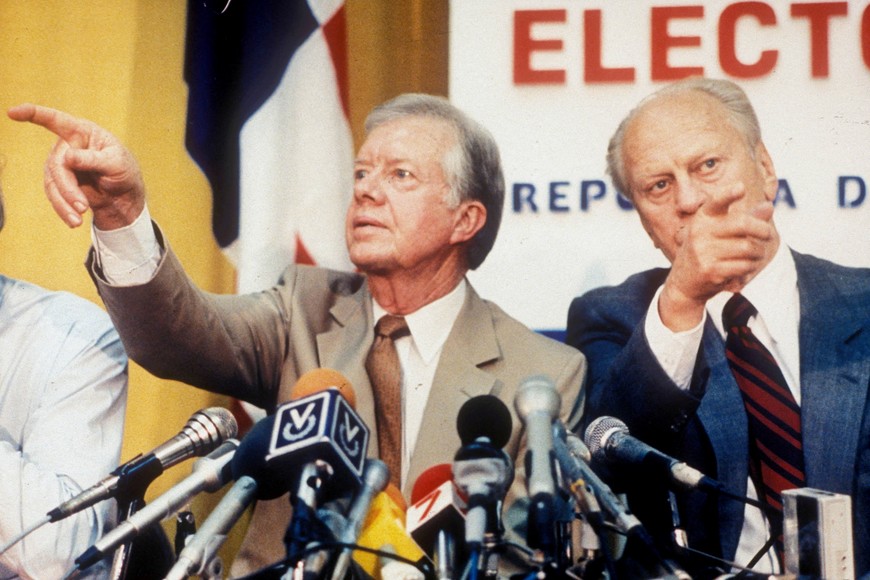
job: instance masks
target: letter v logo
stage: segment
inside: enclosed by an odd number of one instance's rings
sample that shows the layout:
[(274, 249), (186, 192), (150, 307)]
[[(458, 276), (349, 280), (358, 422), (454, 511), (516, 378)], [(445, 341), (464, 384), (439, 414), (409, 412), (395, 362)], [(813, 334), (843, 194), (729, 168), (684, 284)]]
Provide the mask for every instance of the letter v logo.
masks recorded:
[(298, 409), (294, 408), (290, 410), (291, 419), (293, 423), (295, 430), (297, 431), (301, 430), (310, 415), (313, 411), (314, 407), (314, 403), (310, 403), (303, 411), (302, 413), (298, 413)]

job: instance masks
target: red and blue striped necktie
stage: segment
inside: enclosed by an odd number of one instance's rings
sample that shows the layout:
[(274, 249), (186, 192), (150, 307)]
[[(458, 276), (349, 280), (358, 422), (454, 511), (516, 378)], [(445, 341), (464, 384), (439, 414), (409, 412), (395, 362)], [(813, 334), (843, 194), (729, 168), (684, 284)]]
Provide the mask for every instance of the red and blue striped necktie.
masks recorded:
[(766, 512), (769, 519), (777, 553), (782, 562), (782, 490), (804, 487), (805, 483), (800, 410), (777, 363), (771, 354), (746, 325), (758, 311), (743, 295), (735, 294), (725, 306), (722, 316), (726, 333), (726, 355), (732, 372), (741, 391), (748, 418), (750, 450), (750, 472), (761, 499), (768, 508)]

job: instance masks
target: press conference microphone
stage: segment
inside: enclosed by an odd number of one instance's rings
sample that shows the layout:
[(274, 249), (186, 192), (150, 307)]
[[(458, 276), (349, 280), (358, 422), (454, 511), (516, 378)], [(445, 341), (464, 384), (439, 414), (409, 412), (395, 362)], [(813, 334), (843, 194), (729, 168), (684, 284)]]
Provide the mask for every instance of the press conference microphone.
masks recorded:
[(279, 406), (276, 411), (271, 439), (265, 459), (266, 463), (300, 467), (305, 463), (321, 461), (328, 464), (332, 472), (329, 488), (333, 493), (352, 492), (361, 486), (369, 439), (369, 429), (355, 411), (355, 394), (348, 380), (339, 372), (331, 369), (319, 368), (303, 374), (294, 386), (290, 401)]
[[(588, 504), (586, 485), (590, 489), (598, 505), (621, 532), (628, 535), (643, 528), (641, 522), (597, 475), (590, 466), (591, 453), (579, 438), (566, 430), (560, 421), (554, 425), (554, 452), (567, 488), (581, 505)], [(591, 523), (596, 523), (595, 510), (593, 505)]]
[(514, 400), (515, 408), (526, 429), (527, 448), (525, 462), (528, 493), (531, 501), (529, 508), (528, 545), (550, 554), (554, 552), (557, 544), (555, 526), (556, 519), (554, 466), (553, 461), (553, 422), (557, 419), (561, 406), (561, 399), (552, 380), (544, 376), (536, 376), (525, 379), (519, 388)]
[(348, 381), (339, 372), (329, 369), (315, 369), (299, 378), (290, 401), (277, 408), (266, 462), (271, 468), (278, 467), (299, 474), (293, 501), (293, 513), (285, 538), (288, 560), (295, 560), (303, 551), (306, 545), (323, 537), (317, 514), (318, 503), (340, 495), (353, 493), (361, 487), (370, 431), (351, 405), (355, 397)]
[[(689, 576), (673, 562), (663, 557), (655, 545), (651, 537), (639, 520), (594, 472), (588, 463), (594, 453), (589, 450), (578, 437), (567, 431), (558, 421), (554, 429), (554, 450), (567, 486), (579, 501), (583, 502), (585, 492), (580, 488), (584, 485), (588, 486), (594, 495), (597, 503), (628, 539), (627, 548), (631, 545), (634, 558), (649, 570), (664, 571), (668, 577), (691, 580)], [(596, 528), (600, 527), (600, 520), (593, 513), (590, 521)]]
[[(409, 563), (413, 563), (417, 569), (431, 571), (431, 567), (424, 552), (408, 533), (405, 525), (406, 505), (401, 493), (395, 485), (389, 483), (385, 490), (375, 496), (358, 538), (357, 545), (368, 549), (382, 551), (389, 545), (389, 552)], [(382, 574), (387, 562), (369, 551), (359, 551), (354, 553), (353, 558), (365, 573), (376, 578)], [(391, 572), (396, 567), (390, 567)]]
[(112, 473), (96, 484), (49, 512), (49, 521), (56, 522), (106, 499), (113, 497), (125, 486), (135, 485), (132, 480), (144, 479), (146, 484), (151, 482), (166, 469), (193, 456), (202, 456), (214, 450), (223, 442), (237, 436), (237, 423), (230, 411), (221, 407), (211, 407), (194, 413), (179, 433), (144, 456), (138, 456), (115, 469)]
[(512, 423), (510, 412), (501, 400), (492, 395), (481, 395), (470, 399), (460, 408), (457, 419), (457, 430), (463, 444), (455, 455), (453, 465), (453, 481), (466, 498), (468, 506), (465, 523), (465, 540), (470, 552), (481, 550), (487, 531), (498, 533), (500, 526), (498, 522), (500, 505), (514, 476), (513, 464), (502, 448), (510, 438)]
[(164, 580), (183, 580), (192, 575), (202, 575), (206, 567), (226, 540), (229, 531), (256, 497), (257, 485), (253, 478), (243, 475), (234, 484), (202, 524), (193, 536), (191, 536), (179, 554), (176, 562), (166, 575)]
[(124, 521), (100, 539), (75, 560), (78, 570), (84, 570), (102, 559), (119, 546), (136, 536), (141, 530), (170, 516), (200, 492), (215, 492), (230, 480), (230, 461), (238, 446), (238, 441), (230, 438), (208, 455), (195, 461), (190, 475)]
[[(374, 497), (385, 489), (390, 477), (389, 470), (385, 463), (378, 459), (367, 459), (364, 469), (362, 487), (358, 490), (348, 511), (347, 524), (339, 538), (340, 542), (344, 544), (353, 544), (357, 541), (363, 524), (370, 510)], [(344, 547), (340, 553), (334, 567), (332, 576), (333, 580), (342, 580), (350, 567), (352, 552), (352, 548)]]
[(586, 429), (584, 437), (586, 444), (594, 456), (601, 455), (608, 460), (633, 465), (649, 466), (650, 468), (664, 473), (675, 486), (688, 490), (696, 489), (704, 491), (719, 492), (723, 490), (722, 484), (684, 463), (657, 450), (629, 434), (629, 430), (625, 423), (613, 417), (603, 416), (593, 420)]
[(451, 464), (439, 464), (424, 471), (415, 482), (411, 496), (412, 504), (408, 509), (406, 520), (406, 526), (411, 536), (433, 561), (435, 565), (436, 577), (442, 580), (452, 579), (455, 575), (455, 565), (459, 558), (464, 559), (464, 554), (458, 554), (457, 539), (464, 536), (466, 504), (453, 482)]

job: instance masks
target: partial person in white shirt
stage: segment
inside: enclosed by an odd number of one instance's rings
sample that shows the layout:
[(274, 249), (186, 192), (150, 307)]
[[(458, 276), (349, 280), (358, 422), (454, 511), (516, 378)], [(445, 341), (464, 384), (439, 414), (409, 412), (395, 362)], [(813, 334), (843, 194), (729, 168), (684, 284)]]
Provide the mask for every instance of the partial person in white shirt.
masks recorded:
[[(32, 284), (0, 275), (0, 475), (0, 545), (5, 546), (44, 519), (49, 512), (116, 469), (120, 457), (126, 405), (128, 370), (126, 354), (107, 314), (97, 305), (66, 292), (49, 291)], [(59, 521), (41, 526), (0, 555), (0, 578), (61, 578), (73, 567), (74, 559), (106, 532), (116, 519), (115, 502), (105, 501)], [(87, 577), (105, 577), (108, 567), (106, 561), (88, 571)], [(0, 193), (0, 229), (4, 216)]]

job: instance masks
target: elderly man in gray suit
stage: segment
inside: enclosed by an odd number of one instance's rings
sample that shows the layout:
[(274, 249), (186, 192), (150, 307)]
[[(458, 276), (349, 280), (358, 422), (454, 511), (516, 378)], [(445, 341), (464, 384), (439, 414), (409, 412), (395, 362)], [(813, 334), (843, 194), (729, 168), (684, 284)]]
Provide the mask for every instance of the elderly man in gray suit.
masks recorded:
[[(10, 109), (12, 119), (40, 124), (60, 137), (46, 164), (46, 193), (56, 212), (71, 228), (82, 224), (84, 211), (92, 209), (95, 243), (89, 261), (94, 280), (133, 360), (153, 373), (249, 401), (270, 411), (288, 399), (299, 375), (321, 366), (336, 369), (353, 383), (359, 416), (372, 428), (375, 452), (385, 438), (384, 418), (366, 366), (378, 320), (387, 315), (404, 317), (410, 332), (395, 340), (402, 370), (402, 399), (393, 416), (402, 416), (397, 468), (392, 471), (407, 496), (419, 473), (432, 465), (451, 461), (461, 444), (455, 427), (458, 410), (471, 396), (496, 394), (511, 410), (518, 385), (532, 374), (549, 374), (561, 395), (561, 415), (567, 422), (581, 410), (585, 359), (578, 351), (532, 332), (492, 303), (479, 298), (464, 275), (481, 264), (495, 241), (503, 206), (504, 184), (497, 146), (488, 132), (442, 98), (425, 95), (403, 95), (374, 109), (366, 121), (367, 137), (355, 160), (354, 189), (345, 224), (349, 256), (361, 273), (350, 273), (291, 265), (274, 288), (254, 295), (216, 296), (197, 289), (187, 277), (161, 232), (149, 219), (142, 177), (131, 153), (113, 136), (91, 122), (32, 104)], [(234, 575), (253, 571), (284, 558), (282, 538), (291, 514), (286, 497), (257, 505), (245, 542), (233, 567)], [(516, 416), (506, 450), (515, 460), (521, 451), (522, 425)], [(509, 497), (525, 494), (519, 472)]]

